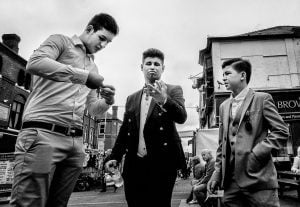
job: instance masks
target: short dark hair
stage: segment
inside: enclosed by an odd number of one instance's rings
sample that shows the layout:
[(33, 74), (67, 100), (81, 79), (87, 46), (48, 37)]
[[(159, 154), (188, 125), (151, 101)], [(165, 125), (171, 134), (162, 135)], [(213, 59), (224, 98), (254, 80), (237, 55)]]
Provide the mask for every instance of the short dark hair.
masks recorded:
[(163, 52), (159, 50), (154, 48), (150, 48), (143, 52), (143, 61), (148, 57), (152, 57), (152, 58), (156, 57), (162, 60), (163, 63), (164, 61), (164, 56)]
[(251, 63), (247, 60), (245, 60), (241, 58), (234, 58), (232, 59), (231, 59), (224, 61), (222, 65), (222, 69), (223, 69), (228, 66), (232, 66), (232, 68), (238, 72), (242, 72), (242, 71), (246, 73), (246, 80), (247, 84), (249, 83), (251, 76)]
[(119, 31), (119, 28), (115, 20), (111, 15), (105, 13), (102, 13), (95, 15), (90, 21), (88, 24), (88, 25), (92, 25), (94, 30), (97, 31), (103, 28), (109, 31), (115, 35), (117, 35)]

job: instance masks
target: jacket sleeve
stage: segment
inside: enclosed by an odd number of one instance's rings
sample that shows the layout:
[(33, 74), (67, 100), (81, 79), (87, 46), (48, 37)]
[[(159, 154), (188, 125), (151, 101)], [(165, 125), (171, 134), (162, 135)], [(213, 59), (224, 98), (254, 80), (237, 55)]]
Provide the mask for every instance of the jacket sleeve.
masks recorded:
[(183, 97), (183, 91), (181, 87), (180, 86), (176, 86), (173, 90), (172, 89), (169, 95), (168, 95), (166, 103), (163, 106), (163, 108), (165, 108), (169, 116), (175, 122), (179, 124), (183, 124), (186, 120), (187, 119), (187, 115), (186, 110), (184, 104), (185, 101)]
[(126, 106), (125, 107), (125, 111), (123, 119), (123, 122), (120, 128), (116, 141), (112, 150), (112, 152), (108, 159), (109, 160), (114, 159), (115, 161), (116, 159), (118, 163), (121, 161), (123, 156), (126, 152), (127, 147), (128, 143), (128, 133), (127, 135), (128, 129), (128, 124), (127, 111), (127, 107), (129, 98), (127, 98)]
[(201, 180), (199, 184), (207, 184), (211, 177), (213, 173), (215, 168), (214, 169), (215, 161), (214, 162), (213, 160), (209, 162), (206, 167), (205, 172), (205, 173), (201, 179)]
[(266, 94), (263, 101), (263, 116), (267, 123), (268, 123), (268, 127), (270, 132), (267, 136), (252, 149), (252, 151), (259, 160), (264, 160), (264, 158), (270, 154), (272, 149), (278, 150), (283, 147), (283, 145), (287, 140), (289, 135), (289, 131), (287, 126), (279, 114), (272, 98), (270, 94)]
[(216, 153), (216, 159), (215, 164), (214, 171), (210, 179), (210, 180), (214, 181), (221, 182), (222, 160), (222, 150), (223, 144), (222, 140), (223, 134), (223, 121), (222, 116), (223, 118), (222, 108), (222, 104), (219, 109), (220, 113), (219, 131), (219, 136), (218, 147)]

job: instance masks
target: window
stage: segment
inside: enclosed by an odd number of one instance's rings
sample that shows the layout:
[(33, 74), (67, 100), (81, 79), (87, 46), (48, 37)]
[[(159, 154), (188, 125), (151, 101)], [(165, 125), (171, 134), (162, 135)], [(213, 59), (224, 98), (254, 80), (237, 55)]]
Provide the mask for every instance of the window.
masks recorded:
[(87, 124), (84, 128), (83, 142), (84, 143), (88, 143), (89, 141), (89, 135), (88, 137), (89, 133)]
[(103, 122), (102, 121), (99, 125), (99, 135), (103, 135), (105, 132), (105, 123)]
[(23, 86), (24, 84), (25, 78), (25, 74), (24, 70), (20, 69), (19, 72), (18, 76), (17, 83), (19, 86)]
[(12, 105), (10, 116), (9, 127), (15, 129), (21, 129), (21, 121), (24, 108), (24, 103), (18, 102), (19, 101), (14, 101)]

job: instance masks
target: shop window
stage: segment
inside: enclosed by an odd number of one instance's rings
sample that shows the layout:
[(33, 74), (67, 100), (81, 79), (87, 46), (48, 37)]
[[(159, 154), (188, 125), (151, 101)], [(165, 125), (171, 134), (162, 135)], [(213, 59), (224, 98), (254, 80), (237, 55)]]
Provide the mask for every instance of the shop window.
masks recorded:
[(19, 101), (14, 101), (11, 108), (10, 116), (9, 127), (13, 129), (21, 129), (21, 121), (24, 108), (24, 103), (18, 102)]

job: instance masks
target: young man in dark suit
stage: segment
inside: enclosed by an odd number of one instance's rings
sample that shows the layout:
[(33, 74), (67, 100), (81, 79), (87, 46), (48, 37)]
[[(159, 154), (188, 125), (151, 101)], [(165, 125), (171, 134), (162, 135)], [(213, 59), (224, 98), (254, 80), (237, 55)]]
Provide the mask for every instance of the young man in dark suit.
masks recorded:
[(175, 123), (182, 124), (186, 121), (187, 116), (184, 104), (183, 92), (181, 86), (166, 84), (161, 80), (161, 76), (165, 69), (164, 62), (164, 55), (160, 50), (151, 48), (147, 50), (143, 53), (143, 61), (141, 67), (145, 80), (145, 87), (131, 95), (127, 99), (123, 122), (111, 155), (108, 160), (106, 166), (119, 163), (125, 153), (126, 154), (124, 163), (123, 174), (126, 199), (129, 207), (146, 207), (151, 206), (170, 207), (173, 188), (175, 183), (178, 169), (186, 169), (186, 164), (180, 138), (176, 129)]
[(232, 92), (231, 97), (223, 102), (220, 107), (219, 145), (217, 152), (215, 170), (208, 184), (208, 192), (212, 193), (219, 184), (224, 190), (224, 205), (231, 207), (258, 207), (265, 206), (279, 207), (277, 174), (272, 159), (271, 151), (281, 149), (287, 140), (289, 134), (287, 125), (283, 121), (277, 110), (271, 95), (263, 92), (255, 92), (248, 87), (251, 75), (251, 65), (249, 61), (238, 58), (224, 61), (222, 66), (223, 72), (223, 80), (226, 88)]

